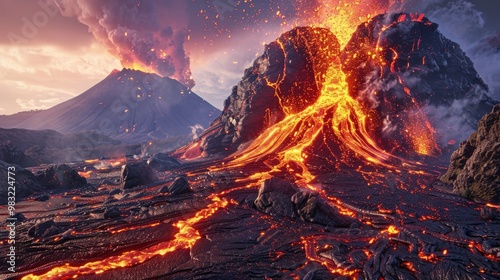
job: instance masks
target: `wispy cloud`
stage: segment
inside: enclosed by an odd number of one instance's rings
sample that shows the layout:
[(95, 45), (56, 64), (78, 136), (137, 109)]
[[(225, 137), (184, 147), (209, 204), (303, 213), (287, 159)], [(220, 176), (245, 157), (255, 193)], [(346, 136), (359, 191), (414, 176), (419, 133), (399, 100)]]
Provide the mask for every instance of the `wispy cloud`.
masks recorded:
[(34, 104), (36, 103), (34, 99), (26, 100), (24, 100), (19, 98), (15, 100), (17, 101), (16, 102), (24, 111), (35, 110), (47, 109), (47, 106), (45, 105), (38, 105)]

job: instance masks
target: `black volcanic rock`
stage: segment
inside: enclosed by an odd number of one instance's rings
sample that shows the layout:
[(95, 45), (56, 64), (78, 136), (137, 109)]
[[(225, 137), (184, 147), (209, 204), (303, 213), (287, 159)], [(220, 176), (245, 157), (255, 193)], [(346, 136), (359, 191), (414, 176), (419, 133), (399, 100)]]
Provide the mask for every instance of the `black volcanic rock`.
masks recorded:
[(125, 142), (141, 142), (157, 138), (164, 138), (191, 134), (191, 126), (198, 124), (206, 128), (220, 111), (189, 90), (182, 84), (170, 78), (162, 78), (154, 74), (149, 74), (134, 70), (124, 69), (112, 73), (102, 81), (78, 96), (47, 110), (39, 111), (24, 119), (20, 117), (20, 122), (14, 125), (7, 120), (0, 119), (0, 126), (33, 129), (52, 129), (62, 133), (94, 131)]
[(318, 193), (311, 190), (300, 189), (294, 184), (288, 181), (275, 177), (264, 181), (254, 202), (255, 207), (259, 210), (272, 215), (284, 216), (292, 218), (298, 218), (304, 221), (330, 226), (347, 226), (351, 223), (345, 218), (341, 218), (337, 210), (330, 206), (327, 201), (320, 197)]
[(266, 46), (264, 54), (255, 60), (253, 66), (245, 70), (242, 80), (234, 87), (230, 96), (225, 102), (222, 114), (209, 129), (210, 133), (203, 140), (202, 149), (209, 154), (235, 150), (240, 144), (256, 138), (262, 131), (283, 119), (287, 114), (299, 112), (315, 102), (319, 96), (324, 76), (330, 64), (338, 60), (339, 44), (336, 38), (328, 29), (305, 27), (299, 27), (285, 33), (275, 41)]
[(298, 187), (288, 181), (275, 177), (264, 181), (261, 186), (259, 190), (258, 196), (254, 202), (257, 209), (266, 213), (273, 215), (279, 215), (291, 217), (296, 217), (296, 215), (291, 198), (295, 193), (299, 191)]
[(147, 160), (147, 164), (154, 169), (161, 172), (170, 170), (174, 168), (179, 167), (181, 164), (178, 160), (165, 154), (160, 153), (152, 156)]
[(85, 178), (80, 176), (76, 171), (69, 166), (65, 164), (61, 164), (59, 165), (53, 165), (47, 168), (46, 170), (37, 172), (36, 177), (39, 182), (47, 189), (72, 189), (79, 188), (84, 186), (88, 183)]
[(191, 191), (191, 188), (189, 183), (185, 177), (183, 176), (178, 176), (180, 177), (176, 177), (173, 183), (167, 188), (168, 192), (169, 193), (173, 195), (178, 194), (186, 193)]
[(0, 160), (7, 162), (7, 163), (16, 164), (22, 167), (26, 167), (35, 166), (39, 163), (36, 160), (29, 156), (28, 156), (21, 150), (16, 146), (11, 143), (2, 143), (4, 144), (0, 144)]
[(28, 231), (28, 236), (35, 237), (45, 237), (52, 236), (58, 234), (62, 232), (61, 228), (53, 221), (55, 220), (48, 220), (44, 221), (37, 221)]
[(347, 226), (351, 224), (346, 219), (340, 218), (342, 216), (322, 198), (320, 197), (319, 193), (311, 190), (300, 190), (291, 197), (291, 200), (297, 213), (302, 220), (307, 222), (311, 222), (321, 224), (329, 226)]
[(491, 113), (487, 114), (479, 121), (478, 130), (471, 135), (468, 140), (464, 141), (460, 146), (458, 150), (453, 153), (451, 157), (451, 162), (447, 172), (440, 179), (446, 183), (453, 183), (453, 188), (454, 192), (463, 196), (474, 199), (479, 199), (489, 202), (500, 203), (500, 105), (496, 105)]
[(157, 180), (156, 175), (155, 177), (154, 171), (150, 166), (143, 162), (134, 163), (123, 165), (121, 169), (121, 188), (126, 189), (132, 188), (137, 186), (146, 185), (151, 183)]
[(0, 179), (3, 186), (0, 190), (0, 204), (3, 205), (7, 204), (8, 191), (8, 176), (8, 167), (14, 167), (15, 169), (10, 177), (15, 178), (15, 194), (16, 200), (27, 197), (33, 194), (33, 193), (43, 191), (44, 187), (39, 183), (35, 176), (30, 171), (23, 168), (17, 165), (11, 164), (5, 162), (0, 160)]
[(423, 134), (432, 134), (433, 130), (427, 128), (425, 117), (419, 117), (421, 111), (427, 114), (428, 120), (437, 131), (441, 144), (446, 143), (450, 140), (460, 141), (461, 134), (466, 128), (470, 132), (475, 129), (478, 120), (489, 111), (496, 102), (487, 96), (488, 88), (475, 70), (472, 62), (458, 44), (444, 37), (438, 30), (438, 25), (421, 16), (405, 14), (387, 14), (376, 16), (366, 23), (360, 25), (342, 52), (341, 56), (343, 69), (346, 74), (351, 96), (360, 100), (366, 108), (372, 108), (371, 119), (377, 129), (378, 137), (386, 139), (385, 147), (408, 146), (406, 134), (415, 132), (404, 131), (418, 122)]
[(110, 208), (105, 210), (103, 217), (106, 219), (115, 219), (120, 217), (121, 213), (121, 211), (116, 207), (112, 207)]

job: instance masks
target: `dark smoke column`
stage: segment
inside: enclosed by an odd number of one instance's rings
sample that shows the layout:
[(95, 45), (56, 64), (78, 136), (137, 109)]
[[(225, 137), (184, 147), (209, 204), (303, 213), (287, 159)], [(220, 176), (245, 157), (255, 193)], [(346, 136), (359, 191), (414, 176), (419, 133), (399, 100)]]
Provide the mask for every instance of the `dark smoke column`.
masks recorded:
[(94, 37), (104, 44), (112, 54), (119, 58), (124, 67), (156, 73), (161, 76), (174, 78), (190, 88), (194, 86), (194, 82), (191, 77), (190, 64), (189, 60), (184, 49), (184, 43), (187, 36), (188, 16), (186, 9), (186, 1), (150, 1), (128, 0), (109, 0), (105, 1), (97, 0), (54, 0), (64, 16), (77, 17), (79, 21), (87, 26)]

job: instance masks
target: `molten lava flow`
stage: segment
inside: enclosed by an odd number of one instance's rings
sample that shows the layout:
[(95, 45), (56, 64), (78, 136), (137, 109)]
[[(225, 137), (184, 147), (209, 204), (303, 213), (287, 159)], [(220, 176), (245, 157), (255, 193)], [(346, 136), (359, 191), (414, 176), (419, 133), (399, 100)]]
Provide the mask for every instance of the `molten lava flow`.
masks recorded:
[(54, 268), (42, 275), (26, 275), (21, 279), (65, 279), (76, 278), (83, 275), (100, 274), (106, 271), (118, 268), (131, 266), (140, 264), (158, 255), (162, 256), (170, 252), (181, 249), (187, 249), (192, 247), (201, 237), (199, 233), (193, 226), (200, 221), (208, 218), (220, 209), (228, 206), (229, 202), (216, 196), (212, 196), (212, 203), (205, 208), (199, 211), (192, 217), (186, 220), (177, 222), (175, 225), (180, 231), (175, 235), (175, 239), (167, 242), (163, 242), (140, 251), (135, 250), (124, 252), (120, 255), (114, 256), (98, 261), (90, 262), (80, 266), (72, 266), (68, 263), (62, 266)]
[(92, 171), (84, 171), (86, 172), (81, 171), (83, 172), (78, 172), (78, 173), (81, 177), (88, 178), (86, 179), (90, 178), (90, 177), (92, 173)]
[[(396, 168), (390, 162), (395, 159), (402, 160), (381, 149), (372, 138), (367, 128), (368, 117), (360, 103), (349, 95), (345, 75), (338, 65), (332, 65), (327, 73), (320, 97), (317, 102), (301, 112), (288, 115), (284, 120), (269, 128), (257, 138), (249, 146), (235, 154), (235, 159), (227, 164), (224, 168), (240, 167), (252, 162), (264, 160), (278, 160), (278, 164), (272, 164), (272, 172), (285, 169), (295, 176), (299, 182), (309, 183), (314, 178), (305, 162), (307, 156), (306, 149), (310, 147), (320, 133), (326, 130), (333, 131), (338, 140), (336, 144), (345, 145), (342, 161), (348, 165), (352, 159), (352, 154), (356, 157), (364, 159), (369, 163), (390, 168)], [(415, 167), (417, 163), (405, 162), (406, 166)], [(328, 113), (333, 113), (333, 117), (327, 118)], [(325, 145), (329, 146), (328, 140), (324, 139)], [(336, 154), (330, 154), (331, 157), (336, 158)]]
[(359, 269), (348, 269), (339, 267), (329, 259), (321, 257), (317, 255), (316, 250), (317, 245), (316, 243), (316, 239), (312, 238), (307, 239), (303, 240), (304, 249), (306, 256), (309, 260), (314, 261), (321, 263), (334, 274), (339, 274), (343, 276), (352, 276), (359, 273)]

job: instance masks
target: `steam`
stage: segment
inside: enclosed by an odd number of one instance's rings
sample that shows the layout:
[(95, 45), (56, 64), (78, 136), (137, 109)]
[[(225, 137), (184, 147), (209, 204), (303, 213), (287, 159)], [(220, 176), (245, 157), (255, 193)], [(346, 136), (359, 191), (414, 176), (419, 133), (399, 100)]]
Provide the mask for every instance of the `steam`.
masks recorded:
[(174, 78), (191, 88), (195, 85), (191, 77), (190, 61), (185, 52), (184, 43), (187, 37), (188, 27), (187, 1), (148, 1), (126, 0), (110, 0), (106, 1), (96, 0), (79, 1), (67, 0), (54, 0), (64, 16), (75, 17), (82, 23), (88, 26), (89, 30), (97, 40), (104, 44), (112, 54), (119, 58), (124, 67), (156, 73), (161, 76)]
[(436, 138), (437, 143), (442, 147), (455, 142), (459, 143), (468, 138), (476, 129), (477, 125), (475, 122), (471, 122), (470, 117), (463, 113), (475, 107), (479, 101), (472, 99), (466, 99), (456, 100), (449, 106), (435, 106), (427, 105), (422, 110), (432, 119), (439, 120), (433, 122), (435, 128), (437, 133)]
[(189, 127), (191, 130), (193, 140), (197, 139), (199, 137), (199, 133), (200, 133), (204, 130), (203, 126), (199, 125), (201, 124), (196, 124), (193, 126), (189, 126)]

